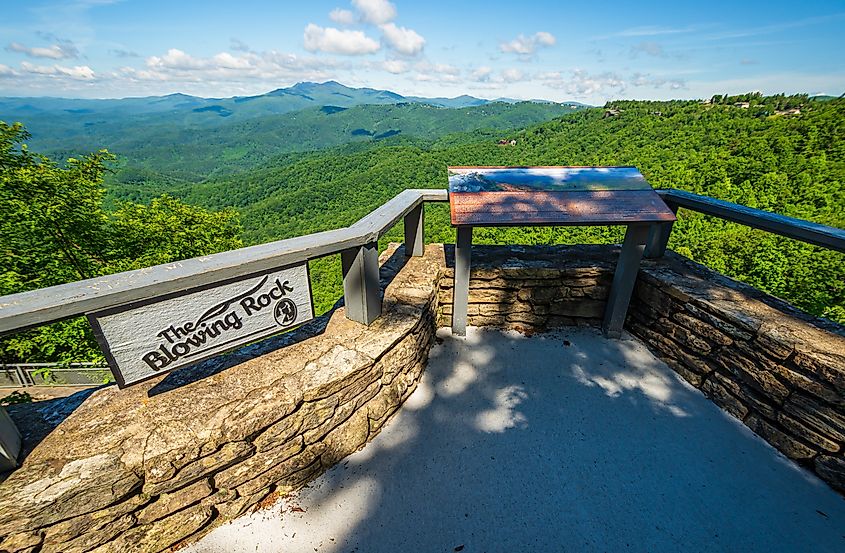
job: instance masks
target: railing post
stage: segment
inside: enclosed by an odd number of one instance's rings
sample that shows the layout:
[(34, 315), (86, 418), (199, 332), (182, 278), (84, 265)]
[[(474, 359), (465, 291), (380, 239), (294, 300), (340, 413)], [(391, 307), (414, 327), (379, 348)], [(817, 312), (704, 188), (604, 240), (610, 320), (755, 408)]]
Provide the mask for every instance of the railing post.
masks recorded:
[(424, 214), (423, 203), (420, 204), (407, 213), (404, 218), (404, 234), (405, 256), (422, 256), (424, 252), (424, 244), (423, 240), (424, 234)]
[(376, 242), (371, 242), (361, 247), (345, 250), (341, 252), (345, 306), (346, 317), (351, 320), (369, 325), (381, 315), (381, 300), (379, 278), (378, 251)]
[[(649, 229), (644, 256), (647, 258), (657, 258), (662, 257), (665, 253), (673, 226), (674, 222), (665, 222), (652, 224)], [(670, 201), (664, 200), (667, 206), (677, 215), (678, 205)]]

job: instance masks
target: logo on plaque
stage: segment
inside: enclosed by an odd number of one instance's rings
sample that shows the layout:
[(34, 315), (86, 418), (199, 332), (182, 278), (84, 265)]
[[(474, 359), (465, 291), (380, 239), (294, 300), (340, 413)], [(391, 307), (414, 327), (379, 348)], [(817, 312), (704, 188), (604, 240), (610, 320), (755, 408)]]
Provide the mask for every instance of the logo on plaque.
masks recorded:
[(88, 316), (119, 384), (124, 386), (179, 367), (189, 365), (223, 352), (303, 323), (314, 318), (307, 267), (304, 263), (270, 273), (195, 291), (153, 302), (123, 306)]

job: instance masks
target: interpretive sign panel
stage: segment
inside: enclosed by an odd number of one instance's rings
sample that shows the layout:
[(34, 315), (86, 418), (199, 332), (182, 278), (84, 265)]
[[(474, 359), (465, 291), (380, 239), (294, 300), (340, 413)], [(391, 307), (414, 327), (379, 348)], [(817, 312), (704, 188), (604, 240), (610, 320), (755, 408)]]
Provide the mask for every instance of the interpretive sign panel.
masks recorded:
[(313, 319), (314, 313), (307, 265), (303, 263), (270, 272), (195, 290), (113, 308), (87, 315), (118, 384), (123, 387), (180, 367), (190, 365), (236, 347), (285, 330)]
[(656, 194), (636, 167), (448, 167), (448, 174), (452, 225), (460, 226), (571, 225), (598, 225), (664, 222), (675, 221), (675, 215)]

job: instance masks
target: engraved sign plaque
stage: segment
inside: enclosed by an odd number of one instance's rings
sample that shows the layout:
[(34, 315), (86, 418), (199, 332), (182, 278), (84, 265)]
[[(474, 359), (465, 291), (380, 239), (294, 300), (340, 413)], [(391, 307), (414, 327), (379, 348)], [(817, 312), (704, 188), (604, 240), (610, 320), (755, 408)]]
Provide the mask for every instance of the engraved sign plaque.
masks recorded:
[(190, 365), (223, 352), (299, 325), (314, 318), (314, 313), (307, 265), (303, 263), (289, 267), (142, 302), (120, 306), (87, 315), (120, 388), (181, 367)]

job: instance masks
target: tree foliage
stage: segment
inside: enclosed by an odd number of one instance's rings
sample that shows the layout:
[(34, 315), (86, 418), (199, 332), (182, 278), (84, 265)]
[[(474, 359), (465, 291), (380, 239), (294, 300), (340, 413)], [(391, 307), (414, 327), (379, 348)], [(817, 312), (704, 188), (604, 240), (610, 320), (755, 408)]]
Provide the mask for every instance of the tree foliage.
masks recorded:
[[(841, 228), (845, 227), (845, 100), (810, 101), (806, 96), (765, 96), (754, 94), (715, 97), (707, 101), (617, 101), (603, 108), (585, 109), (507, 135), (517, 146), (499, 146), (500, 131), (454, 132), (454, 126), (427, 130), (424, 140), (406, 133), (381, 141), (366, 140), (318, 151), (270, 156), (261, 167), (188, 184), (147, 174), (138, 182), (113, 183), (104, 209), (101, 183), (108, 154), (103, 152), (71, 161), (61, 168), (17, 145), (25, 138), (20, 127), (0, 126), (2, 178), (3, 251), (8, 261), (0, 278), (0, 292), (4, 294), (236, 247), (239, 243), (236, 210), (242, 215), (244, 243), (255, 244), (349, 225), (405, 188), (445, 188), (447, 165), (636, 165), (654, 187), (680, 189)], [(692, 212), (681, 210), (670, 241), (670, 248), (727, 275), (783, 298), (806, 311), (845, 323), (845, 255)], [(3, 342), (3, 355), (27, 360), (88, 359), (87, 325), (78, 319)], [(568, 243), (620, 243), (624, 231), (619, 227), (477, 229), (475, 243), (547, 244)], [(341, 295), (340, 263), (336, 255), (311, 262), (313, 295), (318, 313), (327, 310)], [(426, 241), (454, 242), (447, 205), (433, 205), (426, 208)], [(148, 198), (169, 192), (145, 205), (121, 202), (116, 198)], [(401, 228), (395, 228), (383, 240), (401, 240)]]
[[(646, 102), (621, 101), (610, 104), (619, 114), (609, 116), (606, 109), (582, 110), (510, 135), (517, 140), (517, 146), (499, 146), (491, 136), (481, 133), (449, 136), (423, 145), (409, 140), (390, 144), (348, 147), (287, 158), (263, 168), (175, 190), (176, 194), (192, 202), (213, 207), (235, 206), (243, 213), (245, 242), (255, 243), (348, 225), (405, 188), (443, 188), (446, 184), (446, 165), (636, 165), (656, 188), (676, 188), (841, 228), (845, 227), (845, 99), (810, 103), (805, 96), (765, 96), (753, 94), (721, 97), (707, 103), (695, 101)], [(845, 255), (692, 212), (681, 210), (669, 247), (716, 270), (785, 299), (808, 312), (845, 322)], [(623, 230), (609, 227), (477, 229), (476, 243), (619, 243)], [(445, 208), (428, 208), (427, 240), (449, 242), (455, 240)], [(325, 286), (337, 297), (340, 291), (338, 278), (315, 283), (315, 291)], [(786, 108), (800, 108), (800, 114), (781, 113)]]
[[(4, 262), (0, 276), (0, 296), (231, 249), (241, 246), (238, 214), (232, 210), (214, 212), (190, 205), (166, 195), (143, 205), (123, 202), (113, 211), (104, 210), (102, 180), (112, 156), (105, 150), (77, 159), (69, 159), (63, 168), (44, 156), (31, 153), (23, 143), (29, 137), (20, 124), (10, 125), (0, 122), (0, 233)], [(100, 355), (85, 319), (72, 319), (4, 338), (0, 343), (2, 361), (77, 361), (98, 359)]]

